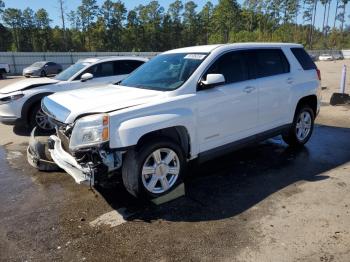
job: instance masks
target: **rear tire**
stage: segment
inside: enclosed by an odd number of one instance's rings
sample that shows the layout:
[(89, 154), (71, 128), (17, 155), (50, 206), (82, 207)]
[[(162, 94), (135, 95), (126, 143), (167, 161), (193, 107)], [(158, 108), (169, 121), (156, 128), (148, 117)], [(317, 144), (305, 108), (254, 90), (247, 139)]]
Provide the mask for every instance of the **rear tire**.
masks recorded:
[(46, 77), (47, 75), (45, 71), (43, 69), (40, 74), (40, 77)]
[(155, 198), (170, 192), (181, 182), (186, 171), (186, 167), (187, 163), (182, 149), (178, 144), (167, 138), (163, 137), (151, 140), (142, 145), (139, 149), (132, 149), (127, 152), (124, 161), (122, 169), (122, 176), (124, 185), (128, 192), (134, 196), (139, 198), (143, 197), (149, 199)]
[(301, 105), (303, 106), (298, 107), (295, 114), (293, 123), (289, 130), (286, 134), (283, 135), (283, 139), (288, 145), (298, 147), (302, 146), (307, 143), (311, 136), (313, 131), (314, 125), (314, 120), (315, 118), (314, 113), (310, 106), (306, 105)]

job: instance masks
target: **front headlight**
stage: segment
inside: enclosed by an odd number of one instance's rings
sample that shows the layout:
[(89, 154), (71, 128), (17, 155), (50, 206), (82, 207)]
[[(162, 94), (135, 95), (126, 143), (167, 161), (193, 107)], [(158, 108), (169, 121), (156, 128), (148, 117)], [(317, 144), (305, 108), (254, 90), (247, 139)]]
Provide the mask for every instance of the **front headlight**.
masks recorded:
[(71, 135), (69, 148), (73, 151), (84, 147), (95, 146), (100, 144), (109, 140), (109, 116), (106, 114), (98, 114), (96, 115), (92, 115), (84, 117), (76, 121)]
[(23, 97), (25, 95), (21, 93), (18, 94), (12, 95), (6, 97), (0, 98), (0, 104), (4, 104), (9, 103), (13, 101), (17, 100)]

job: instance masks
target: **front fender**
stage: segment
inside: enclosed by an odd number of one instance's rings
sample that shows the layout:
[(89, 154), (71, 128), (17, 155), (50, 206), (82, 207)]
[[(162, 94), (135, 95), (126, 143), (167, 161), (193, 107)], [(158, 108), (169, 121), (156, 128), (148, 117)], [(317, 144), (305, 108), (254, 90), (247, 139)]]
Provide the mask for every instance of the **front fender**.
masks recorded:
[(161, 113), (142, 116), (125, 120), (114, 125), (112, 120), (111, 122), (110, 133), (111, 131), (110, 144), (110, 148), (121, 148), (133, 146), (137, 144), (139, 140), (142, 136), (151, 132), (171, 127), (182, 126), (186, 128), (189, 136), (190, 136), (191, 148), (193, 148), (192, 143), (194, 143), (194, 115), (192, 111), (188, 109), (178, 109), (174, 111), (164, 112)]

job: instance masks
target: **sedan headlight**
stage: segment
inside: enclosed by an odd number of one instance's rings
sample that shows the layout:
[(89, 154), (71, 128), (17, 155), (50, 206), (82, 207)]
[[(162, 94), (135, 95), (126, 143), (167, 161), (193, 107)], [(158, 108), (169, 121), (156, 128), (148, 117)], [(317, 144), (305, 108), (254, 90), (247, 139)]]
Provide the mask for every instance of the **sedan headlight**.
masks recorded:
[(18, 94), (16, 94), (1, 98), (0, 99), (0, 104), (4, 104), (9, 103), (13, 101), (17, 100), (23, 97), (25, 95), (21, 93)]
[(98, 145), (109, 140), (109, 116), (106, 114), (98, 114), (96, 115), (92, 115), (84, 117), (76, 121), (72, 133), (70, 140), (70, 144), (69, 146), (72, 151), (76, 150), (80, 148)]

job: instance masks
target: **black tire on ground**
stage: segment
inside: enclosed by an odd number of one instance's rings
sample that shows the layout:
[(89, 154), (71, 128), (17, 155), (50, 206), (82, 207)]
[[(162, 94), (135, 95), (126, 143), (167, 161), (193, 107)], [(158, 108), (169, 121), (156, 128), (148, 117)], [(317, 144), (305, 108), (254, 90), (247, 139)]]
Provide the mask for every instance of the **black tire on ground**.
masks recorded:
[(25, 75), (26, 78), (30, 78), (30, 76), (29, 75)]
[(6, 72), (4, 70), (0, 70), (0, 79), (5, 79), (6, 77)]
[[(164, 137), (160, 137), (155, 139), (152, 139), (146, 142), (138, 148), (135, 148), (128, 151), (123, 161), (122, 173), (122, 177), (124, 185), (128, 192), (137, 198), (141, 198), (152, 199), (168, 193), (174, 189), (180, 184), (184, 177), (186, 170), (187, 162), (184, 156), (185, 155), (182, 149), (179, 145), (168, 138)], [(158, 149), (163, 149), (166, 148), (173, 150), (176, 154), (179, 160), (180, 171), (176, 181), (167, 191), (160, 193), (153, 193), (147, 190), (144, 185), (142, 181), (142, 168), (144, 163), (152, 152), (156, 151)]]
[(40, 103), (36, 103), (31, 109), (28, 116), (28, 126), (31, 131), (34, 127), (37, 127), (37, 130), (38, 134), (46, 134), (53, 133), (51, 132), (55, 130), (53, 129), (44, 129), (37, 125), (36, 117), (37, 113), (41, 110), (41, 105)]
[[(292, 125), (286, 134), (283, 134), (283, 139), (288, 145), (298, 147), (302, 146), (307, 143), (311, 136), (314, 128), (314, 121), (315, 117), (314, 112), (310, 106), (308, 105), (300, 105), (296, 110), (296, 111)], [(309, 115), (311, 119), (310, 118), (310, 122), (311, 126), (309, 131), (305, 137), (298, 137), (297, 132), (297, 126), (299, 122), (302, 115)]]
[(41, 77), (46, 77), (46, 73), (43, 69), (40, 74)]

